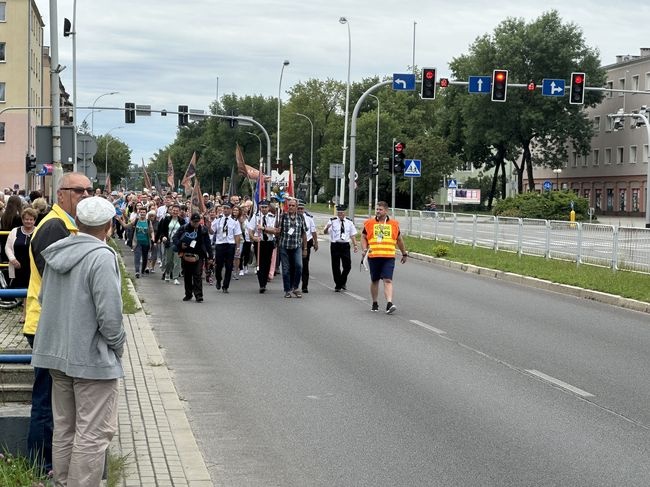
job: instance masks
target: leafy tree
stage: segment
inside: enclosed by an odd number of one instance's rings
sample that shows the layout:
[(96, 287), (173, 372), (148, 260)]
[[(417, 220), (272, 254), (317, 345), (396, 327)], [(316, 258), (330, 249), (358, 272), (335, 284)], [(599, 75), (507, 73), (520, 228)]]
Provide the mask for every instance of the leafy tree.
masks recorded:
[[(111, 176), (111, 181), (115, 186), (120, 180), (128, 175), (129, 167), (132, 152), (128, 145), (112, 135), (108, 134), (97, 137), (97, 151), (94, 157), (94, 161), (98, 168), (98, 172), (103, 172), (106, 167)], [(99, 181), (99, 185), (103, 186), (104, 181)], [(108, 145), (108, 153), (106, 150)]]
[[(534, 190), (533, 163), (557, 168), (567, 157), (567, 147), (571, 144), (582, 155), (588, 154), (593, 129), (581, 106), (570, 105), (566, 98), (545, 97), (510, 87), (506, 103), (494, 103), (486, 96), (463, 94), (458, 90), (448, 90), (455, 93), (447, 98), (449, 104), (447, 121), (451, 127), (446, 132), (455, 137), (451, 145), (462, 148), (460, 155), (465, 161), (472, 162), (475, 167), (495, 168), (491, 194), (495, 195), (497, 183), (501, 184), (501, 192), (505, 195), (505, 159), (513, 160), (519, 177), (519, 190), (523, 191), (523, 174), (526, 169), (529, 190)], [(526, 84), (531, 80), (540, 81), (544, 78), (567, 78), (571, 71), (584, 71), (590, 86), (603, 86), (606, 74), (601, 68), (597, 49), (586, 46), (581, 29), (573, 23), (563, 24), (557, 11), (550, 11), (527, 25), (523, 19), (508, 18), (497, 27), (493, 34), (479, 37), (470, 48), (470, 52), (453, 60), (450, 64), (454, 77), (465, 80), (471, 75), (491, 73), (495, 67), (509, 69), (509, 84), (517, 83)], [(602, 94), (588, 91), (584, 99), (587, 106), (595, 106), (602, 98)]]

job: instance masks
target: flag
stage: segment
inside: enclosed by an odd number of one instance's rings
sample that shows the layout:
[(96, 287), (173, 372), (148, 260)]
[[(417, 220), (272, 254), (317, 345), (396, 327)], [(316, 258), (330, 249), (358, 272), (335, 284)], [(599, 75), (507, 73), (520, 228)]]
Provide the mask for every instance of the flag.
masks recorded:
[[(261, 170), (259, 171), (251, 166), (246, 164), (244, 158), (243, 154), (239, 145), (236, 145), (236, 158), (238, 174), (242, 176), (251, 180), (257, 180), (260, 176)], [(266, 177), (266, 179), (270, 179), (270, 177)]]
[(111, 184), (110, 173), (108, 173), (106, 174), (105, 187), (105, 192), (109, 193), (109, 195), (112, 191)]
[(193, 209), (196, 207), (201, 215), (204, 215), (207, 211), (200, 187), (199, 181), (197, 176), (194, 187), (193, 187), (191, 200)]
[(294, 199), (294, 189), (293, 162), (290, 157), (289, 179), (288, 180), (287, 187), (285, 192), (284, 211), (287, 211), (288, 207), (288, 200)]
[(180, 184), (185, 188), (185, 194), (191, 193), (192, 189), (191, 178), (196, 175), (196, 152), (194, 152), (187, 169), (185, 174)]
[(142, 163), (144, 178), (144, 188), (151, 190), (153, 186), (150, 179), (145, 166), (144, 160), (142, 157)]
[(257, 207), (260, 201), (266, 199), (265, 183), (264, 179), (263, 170), (263, 159), (261, 159), (260, 162), (259, 177), (258, 175), (254, 196), (254, 200)]
[(160, 181), (159, 176), (157, 172), (154, 172), (154, 183), (156, 190), (159, 195), (162, 195), (162, 186)]
[(168, 156), (167, 171), (167, 184), (169, 188), (170, 189), (174, 189), (174, 169), (172, 161), (170, 156)]

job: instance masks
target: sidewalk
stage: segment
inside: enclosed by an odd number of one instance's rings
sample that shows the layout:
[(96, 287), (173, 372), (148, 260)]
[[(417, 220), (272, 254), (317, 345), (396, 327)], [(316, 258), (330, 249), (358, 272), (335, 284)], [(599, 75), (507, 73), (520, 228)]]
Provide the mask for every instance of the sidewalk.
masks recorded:
[[(119, 405), (119, 428), (110, 448), (114, 454), (127, 457), (122, 487), (212, 487), (212, 483), (206, 466), (196, 443), (183, 407), (162, 356), (146, 315), (140, 310), (135, 315), (124, 315), (124, 324), (128, 337), (123, 362), (125, 377), (121, 382)], [(18, 323), (20, 313), (13, 311), (0, 311), (0, 350), (7, 350), (31, 352), (22, 334), (22, 325)], [(135, 296), (135, 291), (129, 282), (130, 292)]]

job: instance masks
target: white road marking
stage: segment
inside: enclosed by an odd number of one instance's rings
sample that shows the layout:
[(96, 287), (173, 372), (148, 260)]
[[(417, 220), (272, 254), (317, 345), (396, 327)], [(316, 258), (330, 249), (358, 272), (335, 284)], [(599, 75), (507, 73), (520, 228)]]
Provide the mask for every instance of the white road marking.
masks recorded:
[(527, 372), (555, 385), (572, 392), (580, 396), (585, 397), (594, 397), (594, 395), (560, 380), (533, 369), (526, 369)]
[(366, 301), (367, 299), (365, 297), (352, 293), (348, 291), (344, 291), (344, 293), (353, 298), (360, 301)]
[(416, 325), (426, 329), (440, 335), (445, 334), (446, 334), (446, 332), (442, 330), (436, 328), (432, 326), (418, 320), (410, 320), (410, 322)]

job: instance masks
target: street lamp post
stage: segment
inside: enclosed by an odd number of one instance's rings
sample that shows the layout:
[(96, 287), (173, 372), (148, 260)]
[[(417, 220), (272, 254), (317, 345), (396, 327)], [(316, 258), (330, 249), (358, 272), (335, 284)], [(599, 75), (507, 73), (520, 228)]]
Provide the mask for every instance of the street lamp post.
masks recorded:
[(314, 131), (314, 127), (311, 119), (307, 116), (301, 113), (295, 113), (295, 115), (303, 117), (309, 121), (311, 129), (310, 146), (310, 173), (309, 196), (309, 203), (312, 204), (313, 202), (313, 151)]
[(282, 67), (279, 81), (278, 92), (278, 97), (277, 120), (277, 128), (276, 151), (276, 163), (279, 167), (280, 159), (280, 130), (281, 122), (280, 118), (281, 112), (281, 88), (284, 68), (290, 64), (289, 60), (285, 60)]
[[(351, 37), (349, 21), (346, 17), (340, 17), (339, 22), (347, 26), (348, 34), (348, 61), (347, 76), (346, 95), (345, 114), (344, 129), (343, 152), (342, 160), (343, 172), (341, 182), (341, 189), (340, 204), (344, 204), (345, 200), (345, 170), (347, 150), (348, 115), (349, 109), (350, 81), (351, 53)], [(350, 184), (352, 185), (352, 174)]]
[(556, 168), (551, 171), (556, 174), (556, 186), (558, 192), (560, 190), (559, 181), (559, 176), (562, 172), (562, 169), (560, 168)]
[[(376, 139), (376, 157), (375, 162), (379, 165), (379, 146), (380, 112), (380, 102), (378, 97), (372, 94), (367, 95), (377, 100), (377, 116)], [(374, 203), (376, 207), (378, 200), (378, 172), (375, 178), (375, 190)], [(373, 214), (372, 213), (372, 207), (370, 203), (369, 204), (369, 215)], [(372, 190), (372, 186), (368, 192), (371, 193)], [(369, 194), (369, 201), (371, 198), (371, 194)]]
[(91, 135), (94, 135), (94, 108), (98, 100), (103, 97), (120, 93), (116, 91), (113, 92), (109, 92), (99, 95), (94, 101), (92, 105), (91, 114)]
[(113, 139), (108, 139), (108, 137), (113, 130), (116, 130), (124, 128), (124, 126), (119, 126), (111, 129), (105, 134), (106, 139), (107, 137), (105, 148), (105, 178), (109, 177), (108, 176), (108, 147), (110, 143)]

